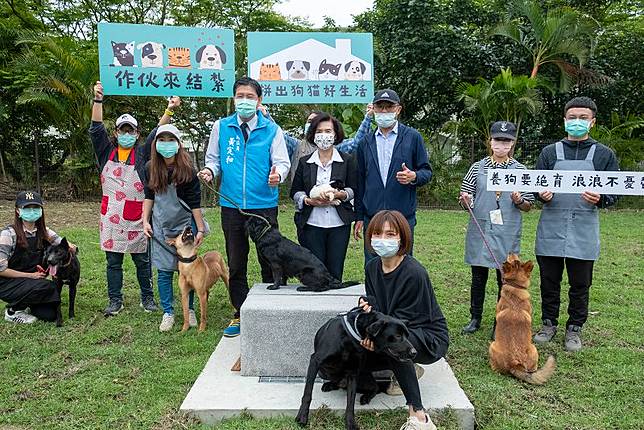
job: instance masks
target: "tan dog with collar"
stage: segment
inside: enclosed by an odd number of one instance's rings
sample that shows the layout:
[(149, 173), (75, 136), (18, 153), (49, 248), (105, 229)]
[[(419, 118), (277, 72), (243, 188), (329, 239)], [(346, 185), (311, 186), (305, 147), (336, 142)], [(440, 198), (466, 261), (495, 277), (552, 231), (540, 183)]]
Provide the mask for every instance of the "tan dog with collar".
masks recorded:
[(180, 274), (179, 278), (183, 315), (183, 322), (182, 331), (187, 331), (189, 327), (189, 291), (194, 290), (199, 299), (200, 309), (200, 321), (198, 331), (204, 331), (206, 327), (207, 313), (207, 304), (210, 288), (221, 278), (228, 289), (229, 283), (229, 269), (220, 253), (213, 251), (208, 252), (201, 257), (197, 255), (197, 248), (194, 243), (195, 238), (191, 227), (187, 226), (181, 234), (175, 238), (166, 240), (166, 243), (175, 247), (179, 258), (178, 267)]

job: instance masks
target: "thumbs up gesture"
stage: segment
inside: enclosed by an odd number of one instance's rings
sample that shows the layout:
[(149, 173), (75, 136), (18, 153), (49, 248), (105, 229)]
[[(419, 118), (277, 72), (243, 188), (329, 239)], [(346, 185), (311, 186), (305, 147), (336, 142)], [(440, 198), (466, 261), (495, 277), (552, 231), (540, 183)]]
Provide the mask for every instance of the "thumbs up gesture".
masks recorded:
[(277, 173), (276, 166), (272, 166), (268, 177), (268, 182), (269, 186), (275, 186), (279, 185), (280, 179), (281, 179), (279, 173)]
[(396, 178), (400, 184), (406, 185), (416, 180), (416, 172), (413, 171), (408, 168), (407, 167), (405, 163), (402, 163), (401, 170), (396, 173)]

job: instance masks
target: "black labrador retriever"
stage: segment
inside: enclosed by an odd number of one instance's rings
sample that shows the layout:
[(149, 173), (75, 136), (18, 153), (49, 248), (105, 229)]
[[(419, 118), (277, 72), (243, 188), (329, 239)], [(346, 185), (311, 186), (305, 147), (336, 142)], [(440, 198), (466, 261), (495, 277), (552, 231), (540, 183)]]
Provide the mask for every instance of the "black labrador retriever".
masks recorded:
[(368, 404), (383, 388), (377, 382), (370, 370), (365, 368), (365, 358), (369, 352), (360, 343), (360, 339), (367, 338), (373, 341), (375, 349), (374, 353), (387, 355), (398, 361), (410, 361), (416, 356), (416, 350), (408, 340), (409, 332), (404, 321), (373, 311), (366, 313), (359, 308), (355, 308), (344, 315), (339, 315), (331, 319), (317, 331), (314, 343), (314, 352), (311, 357), (307, 373), (305, 387), (300, 408), (295, 421), (302, 426), (307, 426), (315, 378), (319, 374), (326, 382), (322, 386), (322, 392), (335, 390), (346, 383), (347, 399), (345, 414), (345, 425), (348, 430), (358, 430), (354, 410), (356, 394), (361, 392), (360, 404)]
[(331, 289), (338, 289), (360, 284), (354, 281), (341, 282), (333, 277), (322, 262), (309, 250), (282, 236), (278, 230), (259, 217), (251, 216), (246, 222), (246, 230), (253, 241), (257, 246), (258, 251), (271, 265), (274, 283), (268, 289), (274, 290), (279, 288), (285, 279), (295, 277), (304, 285), (296, 289), (299, 291), (310, 291), (319, 292)]
[[(46, 267), (45, 272), (49, 273), (56, 284), (59, 294), (62, 293), (63, 287), (66, 283), (69, 287), (69, 318), (74, 318), (75, 314), (75, 302), (77, 287), (80, 276), (80, 263), (75, 252), (73, 252), (69, 249), (69, 245), (65, 237), (63, 238), (59, 245), (51, 245), (45, 250), (43, 258), (43, 266)], [(56, 326), (62, 326), (62, 313), (59, 306), (57, 313)]]

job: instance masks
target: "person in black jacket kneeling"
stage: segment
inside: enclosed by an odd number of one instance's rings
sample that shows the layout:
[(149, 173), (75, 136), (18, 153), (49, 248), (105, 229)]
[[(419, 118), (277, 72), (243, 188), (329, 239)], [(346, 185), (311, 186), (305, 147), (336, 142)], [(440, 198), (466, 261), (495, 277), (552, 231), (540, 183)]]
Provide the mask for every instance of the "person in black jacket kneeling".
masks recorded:
[[(379, 212), (372, 218), (366, 231), (365, 240), (370, 251), (379, 255), (367, 263), (365, 277), (366, 297), (360, 297), (359, 304), (366, 313), (375, 310), (405, 321), (410, 333), (409, 340), (417, 352), (414, 363), (429, 364), (437, 361), (446, 354), (449, 342), (447, 323), (437, 302), (427, 271), (418, 261), (408, 254), (412, 242), (411, 229), (406, 219), (400, 212), (384, 210)], [(369, 355), (366, 366), (371, 370), (389, 369), (393, 371), (395, 377), (386, 393), (393, 395), (399, 394), (401, 390), (409, 406), (409, 418), (403, 429), (436, 429), (431, 420), (426, 414), (422, 404), (418, 380), (422, 374), (422, 368), (409, 362), (398, 362), (388, 357), (374, 353)], [(362, 345), (370, 351), (374, 350), (372, 340), (363, 340)]]

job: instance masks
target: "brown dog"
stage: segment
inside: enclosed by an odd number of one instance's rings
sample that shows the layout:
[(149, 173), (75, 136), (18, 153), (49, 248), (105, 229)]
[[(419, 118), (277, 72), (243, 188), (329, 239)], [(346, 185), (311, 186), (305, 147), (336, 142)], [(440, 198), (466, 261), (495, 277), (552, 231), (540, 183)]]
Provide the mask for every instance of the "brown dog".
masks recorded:
[(553, 374), (556, 366), (554, 356), (549, 356), (543, 368), (537, 370), (538, 358), (538, 353), (532, 341), (531, 323), (532, 307), (528, 290), (533, 264), (530, 260), (522, 264), (517, 255), (511, 254), (503, 265), (504, 282), (501, 293), (501, 297), (496, 307), (496, 336), (489, 348), (489, 356), (491, 368), (501, 373), (508, 373), (528, 383), (540, 385), (545, 383)]
[(165, 240), (169, 245), (173, 245), (176, 249), (179, 260), (178, 266), (179, 272), (179, 287), (181, 294), (183, 317), (182, 331), (187, 331), (189, 327), (189, 310), (188, 303), (190, 290), (194, 290), (199, 299), (200, 309), (200, 316), (199, 331), (204, 331), (206, 327), (207, 311), (207, 302), (210, 288), (221, 278), (228, 289), (229, 283), (229, 270), (220, 253), (214, 251), (208, 252), (202, 257), (197, 255), (197, 248), (194, 243), (194, 235), (191, 227), (187, 226), (181, 234), (175, 238)]

